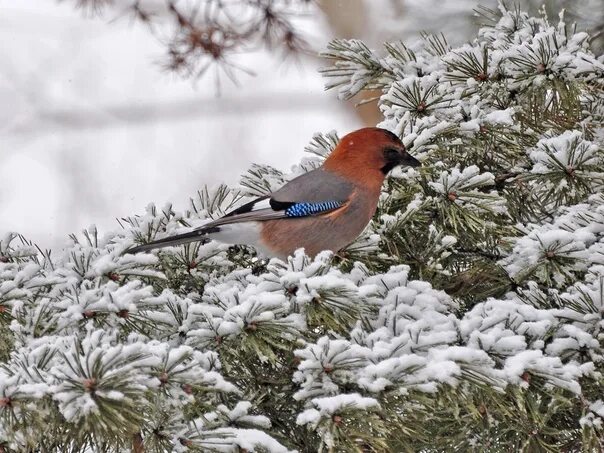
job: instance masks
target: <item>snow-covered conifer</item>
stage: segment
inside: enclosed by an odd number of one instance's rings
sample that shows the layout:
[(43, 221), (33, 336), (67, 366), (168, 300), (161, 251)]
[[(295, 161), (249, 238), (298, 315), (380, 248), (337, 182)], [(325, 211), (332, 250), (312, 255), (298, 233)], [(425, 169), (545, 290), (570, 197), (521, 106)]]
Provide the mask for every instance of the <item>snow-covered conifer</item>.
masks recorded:
[(452, 49), (443, 37), (427, 36), (413, 43), (389, 43), (381, 53), (356, 40), (334, 40), (325, 55), (333, 65), (324, 70), (329, 85), (345, 99), (364, 89), (381, 89), (382, 126), (396, 132), (424, 166), (394, 173), (385, 185), (376, 216), (358, 241), (336, 255), (326, 252), (308, 258), (301, 249), (285, 261), (259, 259), (251, 248), (210, 243), (168, 248), (148, 254), (124, 255), (124, 249), (202, 223), (319, 165), (337, 143), (336, 133), (317, 134), (308, 147), (309, 156), (288, 172), (255, 164), (237, 188), (201, 189), (184, 212), (149, 205), (144, 213), (120, 220), (121, 230), (101, 235), (94, 227), (72, 237), (72, 245), (59, 253), (43, 251), (14, 233), (0, 239), (0, 451), (394, 451), (600, 451), (604, 447), (602, 381), (604, 353), (604, 60), (589, 52), (589, 37), (560, 18), (534, 17), (501, 5), (471, 43)]

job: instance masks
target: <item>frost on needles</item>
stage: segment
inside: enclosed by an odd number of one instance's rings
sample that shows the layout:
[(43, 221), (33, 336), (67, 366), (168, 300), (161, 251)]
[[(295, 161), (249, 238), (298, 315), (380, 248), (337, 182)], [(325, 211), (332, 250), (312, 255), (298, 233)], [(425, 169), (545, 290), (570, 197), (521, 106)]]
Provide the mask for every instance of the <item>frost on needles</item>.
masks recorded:
[(269, 451), (598, 451), (603, 448), (604, 208), (604, 62), (590, 53), (588, 37), (560, 18), (554, 21), (501, 7), (497, 13), (484, 11), (486, 23), (473, 42), (452, 50), (443, 37), (427, 36), (415, 43), (389, 43), (381, 54), (357, 41), (334, 40), (325, 54), (333, 63), (323, 72), (344, 99), (364, 89), (381, 90), (379, 104), (385, 118), (381, 125), (399, 134), (413, 155), (422, 155), (423, 168), (396, 173), (387, 181), (376, 217), (360, 239), (335, 257), (324, 252), (312, 260), (300, 251), (285, 262), (259, 260), (252, 249), (210, 243), (171, 248), (150, 254), (122, 255), (123, 249), (210, 219), (318, 165), (338, 141), (334, 133), (314, 137), (308, 155), (290, 174), (257, 164), (242, 179), (239, 189), (200, 190), (185, 213), (149, 205), (145, 214), (121, 220), (121, 231), (102, 235), (92, 228), (72, 238), (72, 246), (58, 253), (43, 252), (18, 235), (7, 234), (0, 241), (0, 451)]

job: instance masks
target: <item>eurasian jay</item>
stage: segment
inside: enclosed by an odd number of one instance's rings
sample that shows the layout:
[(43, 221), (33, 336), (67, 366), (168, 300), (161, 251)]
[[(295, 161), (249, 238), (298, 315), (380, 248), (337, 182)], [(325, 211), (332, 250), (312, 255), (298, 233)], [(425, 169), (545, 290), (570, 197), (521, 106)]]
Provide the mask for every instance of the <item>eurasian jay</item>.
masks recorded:
[(290, 181), (272, 194), (260, 197), (243, 205), (220, 218), (210, 222), (190, 232), (161, 239), (126, 250), (126, 254), (199, 241), (217, 240), (224, 243), (253, 245), (262, 255), (285, 258), (302, 246), (310, 257), (324, 250), (338, 251), (353, 242), (370, 221), (376, 210), (382, 184), (387, 173), (396, 166), (419, 166), (420, 162), (407, 153), (402, 142), (395, 134), (381, 128), (364, 128), (345, 135), (321, 166)]

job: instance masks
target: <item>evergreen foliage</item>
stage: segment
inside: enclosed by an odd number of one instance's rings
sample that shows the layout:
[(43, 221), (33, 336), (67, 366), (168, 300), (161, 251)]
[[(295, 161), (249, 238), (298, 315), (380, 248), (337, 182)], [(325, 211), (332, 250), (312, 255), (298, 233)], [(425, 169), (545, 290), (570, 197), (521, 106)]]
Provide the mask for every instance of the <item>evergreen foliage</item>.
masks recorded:
[(442, 36), (426, 36), (414, 44), (389, 43), (381, 56), (358, 41), (335, 40), (325, 54), (334, 63), (323, 71), (343, 99), (365, 89), (380, 89), (384, 126), (401, 136), (410, 153), (424, 162), (421, 168), (395, 172), (387, 182), (376, 216), (361, 238), (336, 256), (325, 252), (312, 259), (300, 251), (286, 261), (262, 261), (246, 246), (229, 247), (215, 243), (188, 245), (135, 256), (121, 254), (127, 247), (200, 224), (318, 165), (338, 141), (334, 133), (316, 136), (308, 147), (309, 156), (288, 175), (266, 166), (254, 166), (242, 180), (240, 189), (201, 190), (183, 213), (150, 205), (144, 215), (119, 220), (123, 230), (101, 236), (93, 227), (72, 238), (72, 246), (58, 254), (42, 251), (15, 233), (3, 236), (0, 248), (0, 451), (301, 451), (401, 452), (408, 451), (601, 451), (604, 447), (603, 349), (604, 333), (604, 60), (590, 54), (588, 37), (560, 19), (534, 18), (503, 4), (498, 12), (482, 11), (485, 23), (474, 42), (452, 50)]

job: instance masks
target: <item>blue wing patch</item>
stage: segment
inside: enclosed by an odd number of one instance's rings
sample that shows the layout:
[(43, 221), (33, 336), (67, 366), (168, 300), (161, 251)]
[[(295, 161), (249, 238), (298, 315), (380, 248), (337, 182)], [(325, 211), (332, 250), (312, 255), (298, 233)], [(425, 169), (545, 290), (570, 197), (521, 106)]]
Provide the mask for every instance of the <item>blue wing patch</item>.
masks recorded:
[(337, 208), (341, 207), (344, 203), (339, 201), (326, 201), (322, 202), (304, 202), (296, 203), (287, 208), (285, 212), (286, 217), (303, 217), (321, 213), (326, 211), (330, 211)]

